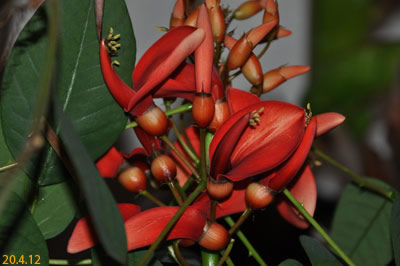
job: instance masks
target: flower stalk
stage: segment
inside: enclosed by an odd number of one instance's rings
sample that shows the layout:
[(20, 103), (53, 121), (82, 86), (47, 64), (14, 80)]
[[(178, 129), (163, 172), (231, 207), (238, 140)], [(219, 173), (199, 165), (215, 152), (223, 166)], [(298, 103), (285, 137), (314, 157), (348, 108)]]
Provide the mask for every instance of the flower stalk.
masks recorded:
[(290, 201), (303, 216), (321, 235), (327, 242), (330, 246), (347, 264), (351, 266), (355, 266), (355, 264), (344, 252), (334, 241), (325, 231), (319, 224), (307, 211), (303, 206), (291, 193), (286, 187), (283, 191), (283, 193)]
[(389, 200), (392, 201), (395, 199), (395, 195), (394, 195), (393, 191), (387, 191), (376, 185), (370, 182), (363, 177), (355, 173), (332, 158), (324, 153), (320, 150), (314, 147), (313, 152), (318, 156), (323, 159), (330, 164), (339, 169), (350, 176), (357, 182), (360, 187), (364, 187), (377, 193), (383, 196)]

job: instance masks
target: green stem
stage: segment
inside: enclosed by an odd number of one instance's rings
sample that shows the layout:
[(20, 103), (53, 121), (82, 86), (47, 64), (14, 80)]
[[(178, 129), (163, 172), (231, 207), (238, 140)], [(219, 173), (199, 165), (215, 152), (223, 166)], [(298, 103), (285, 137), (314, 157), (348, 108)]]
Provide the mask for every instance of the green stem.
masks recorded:
[(268, 40), (262, 51), (257, 55), (257, 58), (260, 59), (265, 53), (268, 49), (271, 43), (271, 40)]
[(183, 266), (189, 266), (189, 265), (185, 260), (181, 252), (180, 251), (179, 244), (179, 240), (175, 240), (173, 244), (173, 250), (176, 258), (179, 264)]
[(303, 206), (290, 192), (286, 187), (283, 191), (284, 194), (309, 223), (316, 229), (332, 248), (348, 265), (352, 266), (356, 265), (352, 261), (342, 250), (317, 222), (308, 212)]
[[(192, 103), (187, 103), (182, 105), (178, 107), (177, 107), (165, 112), (166, 116), (170, 117), (171, 116), (175, 114), (178, 114), (186, 112), (191, 110), (192, 108)], [(134, 122), (128, 123), (125, 128), (126, 129), (132, 128), (137, 126), (137, 124), (134, 120)]]
[[(249, 252), (250, 256), (251, 256), (262, 266), (267, 266), (267, 264), (262, 258), (241, 230), (237, 230), (236, 233), (236, 234), (239, 238), (243, 244), (247, 249)], [(233, 227), (235, 223), (231, 217), (229, 216), (228, 216), (223, 219), (228, 223), (229, 226)]]
[(242, 214), (238, 220), (236, 222), (231, 228), (229, 231), (229, 234), (232, 235), (237, 231), (240, 226), (245, 222), (252, 212), (252, 209), (248, 208), (246, 208), (246, 209)]
[(139, 264), (139, 266), (144, 266), (154, 251), (159, 245), (163, 240), (172, 228), (183, 214), (186, 209), (198, 196), (204, 189), (206, 185), (206, 184), (205, 180), (202, 180), (195, 190), (191, 193), (187, 199), (171, 219), (151, 246), (143, 257)]
[(146, 190), (142, 191), (141, 190), (140, 194), (146, 197), (156, 204), (156, 205), (161, 206), (166, 206), (166, 204), (165, 204), (158, 199), (149, 192)]
[(182, 154), (174, 145), (166, 136), (162, 136), (161, 139), (169, 146), (171, 150), (173, 150), (176, 154), (189, 169), (198, 181), (200, 181), (200, 176), (196, 169), (192, 166), (192, 165)]
[(222, 256), (219, 261), (217, 265), (218, 266), (222, 266), (223, 264), (227, 259), (228, 258), (231, 251), (233, 247), (234, 241), (236, 241), (232, 238), (230, 241), (230, 242), (224, 252), (220, 252), (222, 253)]
[(179, 193), (173, 181), (169, 182), (168, 181), (168, 185), (175, 199), (179, 206), (182, 206), (183, 205), (183, 201), (180, 194)]
[(393, 192), (394, 191), (387, 191), (376, 185), (370, 182), (361, 176), (355, 173), (324, 153), (318, 149), (314, 147), (313, 152), (318, 156), (335, 167), (341, 170), (352, 177), (358, 184), (360, 187), (364, 187), (376, 192), (382, 195), (388, 199), (392, 201), (394, 200), (395, 196)]
[(201, 252), (202, 260), (202, 265), (205, 266), (217, 266), (219, 260), (219, 256), (218, 252), (208, 250), (203, 248)]
[(18, 166), (18, 163), (16, 162), (12, 162), (14, 163), (10, 163), (4, 166), (0, 167), (0, 173), (4, 172), (8, 170), (10, 170)]
[(179, 142), (184, 150), (195, 163), (196, 165), (199, 164), (199, 160), (200, 161), (198, 157), (193, 150), (191, 150), (182, 137), (173, 119), (171, 117), (170, 122), (171, 120), (172, 127), (176, 135)]
[(202, 180), (208, 179), (207, 178), (207, 163), (206, 156), (206, 145), (205, 138), (207, 130), (206, 128), (201, 128), (200, 131), (200, 145), (201, 163), (200, 176)]
[(187, 198), (185, 192), (181, 186), (179, 184), (176, 178), (174, 181), (173, 179), (174, 185), (177, 189), (179, 194), (183, 200), (187, 200), (185, 199)]
[(196, 151), (195, 150), (185, 130), (185, 127), (183, 118), (183, 114), (181, 114), (179, 119), (180, 125), (184, 139), (185, 139), (187, 144), (192, 151)]
[(92, 264), (92, 260), (91, 259), (87, 259), (75, 261), (71, 260), (54, 259), (50, 259), (49, 262), (50, 265), (90, 265)]

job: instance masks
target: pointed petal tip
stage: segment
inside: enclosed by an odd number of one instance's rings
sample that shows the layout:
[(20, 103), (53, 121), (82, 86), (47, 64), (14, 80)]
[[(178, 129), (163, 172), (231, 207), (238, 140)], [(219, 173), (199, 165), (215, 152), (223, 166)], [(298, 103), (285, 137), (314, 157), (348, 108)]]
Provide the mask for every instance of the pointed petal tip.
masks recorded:
[(287, 79), (293, 78), (294, 77), (305, 73), (309, 71), (312, 68), (309, 66), (296, 65), (294, 66), (285, 66), (281, 68), (280, 69), (279, 71), (281, 75)]
[(248, 39), (252, 44), (254, 48), (277, 24), (279, 20), (275, 19), (272, 21), (267, 23), (261, 24), (261, 25), (254, 28), (248, 33)]
[(315, 118), (317, 122), (317, 128), (316, 137), (317, 137), (326, 133), (343, 123), (346, 118), (346, 117), (338, 113), (333, 112), (329, 112), (327, 113), (319, 114), (315, 116)]

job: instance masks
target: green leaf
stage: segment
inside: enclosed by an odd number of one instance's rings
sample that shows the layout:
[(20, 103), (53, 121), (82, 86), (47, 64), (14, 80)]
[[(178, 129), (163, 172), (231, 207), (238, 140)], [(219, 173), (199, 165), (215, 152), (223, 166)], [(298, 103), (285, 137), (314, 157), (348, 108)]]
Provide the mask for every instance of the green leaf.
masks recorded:
[(396, 264), (396, 265), (400, 265), (400, 198), (398, 195), (395, 200), (393, 206), (392, 212), (391, 229), (392, 239), (393, 251)]
[[(29, 179), (24, 173), (23, 171), (18, 171), (14, 177), (16, 181), (12, 189), (17, 195), (25, 201), (29, 200), (29, 193), (32, 187), (32, 183)], [(14, 159), (9, 150), (4, 138), (1, 123), (1, 118), (0, 121), (0, 167), (8, 164), (14, 161)], [(0, 184), (4, 185), (10, 180), (6, 180), (7, 176), (7, 171), (0, 174)]]
[(45, 239), (48, 239), (56, 236), (63, 231), (67, 227), (74, 217), (76, 212), (77, 206), (76, 198), (73, 192), (73, 188), (71, 182), (66, 182), (58, 184), (44, 187), (40, 187), (38, 192), (37, 199), (33, 215)]
[(303, 264), (298, 261), (294, 259), (286, 259), (286, 260), (280, 263), (279, 266), (302, 266)]
[[(332, 226), (332, 237), (348, 256), (358, 265), (371, 266), (388, 264), (393, 259), (392, 251), (390, 229), (392, 202), (369, 190), (361, 188), (355, 184), (348, 184), (340, 200), (335, 213)], [(369, 181), (386, 190), (393, 190), (386, 184), (376, 179), (368, 178)]]
[(115, 200), (98, 171), (76, 132), (74, 131), (72, 123), (63, 112), (61, 106), (55, 104), (55, 109), (56, 115), (60, 122), (60, 137), (68, 156), (76, 172), (79, 185), (84, 196), (93, 225), (99, 239), (106, 252), (115, 260), (123, 264), (125, 263), (127, 254), (127, 243), (125, 230), (123, 221)]
[(316, 240), (308, 236), (304, 235), (300, 236), (300, 241), (310, 260), (313, 266), (314, 265), (332, 265), (330, 266), (337, 265), (342, 265), (335, 256), (331, 253), (323, 246)]
[(25, 204), (22, 199), (12, 192), (8, 200), (7, 207), (0, 217), (0, 245), (1, 255), (14, 255), (18, 261), (23, 254), (25, 262), (29, 262), (29, 256), (31, 256), (33, 261), (40, 257), (40, 265), (48, 265), (49, 258), (48, 257), (48, 252), (46, 243), (35, 221), (31, 215), (27, 210)]
[[(57, 64), (56, 78), (53, 84), (57, 99), (61, 103), (63, 111), (67, 113), (89, 153), (92, 160), (96, 159), (104, 153), (116, 140), (124, 128), (127, 118), (122, 109), (113, 98), (104, 84), (98, 57), (99, 45), (97, 40), (93, 5), (93, 1), (69, 0), (60, 2), (62, 13), (60, 17), (60, 43)], [(4, 134), (8, 146), (14, 157), (18, 156), (23, 147), (30, 129), (36, 102), (40, 76), (47, 42), (45, 7), (39, 9), (20, 35), (9, 59), (4, 75), (0, 100), (0, 110)], [(113, 27), (115, 32), (121, 34), (121, 48), (116, 58), (120, 61), (121, 67), (117, 70), (123, 79), (130, 85), (130, 78), (135, 61), (136, 46), (129, 15), (124, 1), (106, 1), (104, 24), (105, 28)], [(48, 185), (63, 182), (66, 178), (66, 172), (51, 146), (46, 146), (45, 150), (40, 159), (40, 164), (37, 160), (33, 160), (27, 164), (26, 170), (30, 178), (41, 185)], [(50, 121), (58, 134), (58, 121)], [(39, 174), (37, 170), (37, 165), (42, 165)]]

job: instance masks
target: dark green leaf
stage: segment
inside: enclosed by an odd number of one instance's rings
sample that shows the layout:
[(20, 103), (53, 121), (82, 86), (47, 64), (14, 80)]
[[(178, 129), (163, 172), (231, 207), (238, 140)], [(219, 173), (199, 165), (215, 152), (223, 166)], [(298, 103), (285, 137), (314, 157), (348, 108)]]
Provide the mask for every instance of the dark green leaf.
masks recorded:
[(1, 255), (14, 255), (18, 261), (23, 254), (25, 262), (29, 262), (29, 255), (34, 262), (40, 255), (40, 265), (48, 265), (49, 258), (48, 257), (48, 252), (46, 243), (35, 221), (27, 209), (22, 199), (12, 192), (8, 200), (7, 207), (0, 217), (0, 245)]
[(33, 216), (37, 223), (45, 239), (48, 239), (56, 236), (64, 230), (72, 220), (75, 215), (77, 207), (76, 197), (76, 193), (73, 193), (73, 189), (72, 184), (66, 182), (49, 186), (41, 187), (38, 192), (36, 204), (33, 214)]
[(395, 200), (393, 205), (392, 214), (391, 228), (392, 240), (393, 249), (396, 265), (400, 265), (400, 197), (398, 196)]
[(279, 266), (302, 266), (303, 264), (297, 261), (298, 260), (290, 259), (286, 259), (286, 260), (280, 263)]
[(127, 243), (124, 225), (123, 221), (115, 200), (88, 154), (79, 137), (74, 130), (71, 122), (68, 118), (62, 111), (62, 106), (55, 105), (56, 115), (60, 122), (60, 137), (62, 142), (78, 176), (77, 179), (86, 202), (90, 216), (96, 232), (102, 245), (107, 253), (115, 260), (123, 264), (125, 264), (127, 252)]
[[(60, 2), (62, 12), (61, 17), (61, 28), (59, 53), (56, 59), (58, 68), (54, 85), (57, 99), (61, 103), (63, 111), (67, 113), (89, 153), (92, 160), (102, 155), (116, 140), (125, 126), (127, 118), (122, 109), (115, 101), (104, 84), (100, 68), (98, 54), (99, 49), (96, 33), (93, 5), (93, 1), (68, 0)], [(43, 60), (47, 42), (45, 7), (39, 9), (21, 34), (11, 55), (5, 71), (0, 99), (4, 136), (12, 154), (16, 157), (22, 149), (30, 130), (36, 99)], [(117, 57), (121, 64), (118, 71), (123, 79), (130, 85), (130, 78), (134, 64), (136, 48), (130, 20), (124, 1), (106, 1), (104, 27), (113, 27), (115, 32), (121, 34), (121, 48)], [(40, 160), (42, 167), (39, 173), (36, 168), (39, 162), (34, 160), (27, 164), (27, 172), (31, 179), (38, 181), (40, 185), (47, 185), (61, 182), (66, 179), (66, 172), (51, 147), (47, 146)], [(58, 134), (58, 121), (50, 121)]]
[[(385, 265), (389, 263), (393, 257), (392, 253), (390, 229), (392, 202), (391, 202), (379, 195), (366, 189), (361, 188), (355, 184), (349, 184), (346, 188), (340, 200), (335, 213), (332, 228), (332, 237), (348, 256), (358, 265), (368, 266)], [(388, 185), (378, 180), (369, 178), (368, 180), (373, 183), (386, 190), (392, 190)]]
[(300, 241), (310, 260), (313, 266), (314, 265), (331, 265), (329, 266), (337, 265), (341, 265), (343, 264), (338, 261), (338, 259), (316, 240), (312, 238), (305, 235), (301, 235), (303, 236), (300, 236)]
[[(29, 193), (31, 189), (32, 185), (32, 183), (29, 179), (24, 173), (23, 171), (19, 171), (15, 174), (14, 179), (15, 177), (16, 181), (12, 189), (17, 195), (25, 201), (29, 199)], [(0, 120), (0, 167), (9, 164), (9, 163), (14, 161), (13, 157), (9, 151), (4, 139), (1, 123), (1, 118)], [(4, 185), (3, 180), (6, 182), (3, 178), (7, 178), (7, 172), (2, 172), (4, 173), (0, 173), (0, 184)]]

